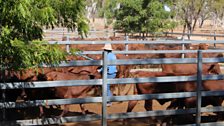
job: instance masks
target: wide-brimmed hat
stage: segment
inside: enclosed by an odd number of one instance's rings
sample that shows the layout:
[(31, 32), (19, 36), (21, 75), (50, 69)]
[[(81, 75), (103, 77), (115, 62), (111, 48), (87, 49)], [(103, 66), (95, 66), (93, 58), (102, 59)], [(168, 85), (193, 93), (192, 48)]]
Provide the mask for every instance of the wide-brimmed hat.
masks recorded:
[(105, 44), (105, 46), (101, 49), (108, 50), (113, 50), (112, 47), (112, 45), (110, 44)]

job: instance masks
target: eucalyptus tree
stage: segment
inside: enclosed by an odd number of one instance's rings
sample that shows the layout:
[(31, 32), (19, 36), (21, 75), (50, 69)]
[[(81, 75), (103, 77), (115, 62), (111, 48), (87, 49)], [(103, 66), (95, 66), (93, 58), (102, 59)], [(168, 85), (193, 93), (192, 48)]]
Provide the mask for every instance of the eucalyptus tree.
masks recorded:
[(199, 25), (199, 28), (203, 28), (202, 27), (204, 23), (204, 21), (209, 20), (207, 19), (211, 19), (212, 11), (211, 11), (212, 9), (211, 4), (212, 6), (212, 1), (211, 0), (207, 0), (207, 2), (206, 0), (203, 8), (200, 14), (199, 15), (199, 20), (198, 18), (199, 23), (198, 21)]
[(208, 0), (178, 0), (180, 1), (176, 1), (176, 10), (175, 10), (179, 18), (179, 19), (183, 21), (184, 28), (183, 32), (185, 32), (186, 27), (188, 32), (188, 33), (192, 33), (194, 31), (197, 22), (200, 17), (201, 16), (206, 14), (209, 6), (208, 2), (210, 1)]
[(167, 6), (171, 5), (169, 0), (164, 1), (154, 0), (118, 0), (120, 4), (120, 7), (115, 10), (114, 15), (115, 19), (114, 28), (118, 30), (120, 30), (126, 33), (142, 33), (144, 37), (146, 33), (151, 33), (162, 32), (162, 31), (173, 28), (175, 23), (171, 20), (171, 17), (173, 12), (171, 11), (166, 11), (164, 8), (164, 4), (168, 5)]
[(85, 16), (85, 0), (0, 0), (0, 51), (1, 49), (0, 58), (0, 63), (1, 69), (12, 70), (19, 70), (27, 68), (37, 68), (40, 64), (44, 63), (50, 65), (55, 65), (59, 64), (61, 60), (65, 60), (66, 53), (62, 50), (56, 45), (50, 45), (46, 42), (42, 40), (43, 32), (44, 28), (49, 28), (53, 29), (57, 26), (62, 27), (66, 27), (70, 30), (74, 30), (77, 29), (80, 35), (84, 37), (88, 31), (88, 24), (87, 20)]
[(223, 23), (224, 19), (224, 1), (222, 0), (213, 0), (209, 3), (211, 3), (210, 6), (211, 10), (210, 8), (211, 18), (213, 21), (213, 26), (215, 30), (217, 29), (218, 25), (222, 27), (222, 28), (224, 27)]

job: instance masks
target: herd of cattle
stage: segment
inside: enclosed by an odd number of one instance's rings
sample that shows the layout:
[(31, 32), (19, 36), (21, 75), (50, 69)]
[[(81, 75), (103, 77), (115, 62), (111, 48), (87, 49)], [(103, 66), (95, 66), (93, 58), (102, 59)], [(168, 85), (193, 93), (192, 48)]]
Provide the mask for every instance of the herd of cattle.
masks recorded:
[[(5, 71), (3, 79), (3, 72), (0, 75), (2, 79), (1, 82), (16, 82), (39, 81), (71, 80), (81, 80), (98, 79), (102, 78), (100, 74), (96, 71), (98, 66), (82, 66), (80, 67), (41, 68), (37, 71), (33, 70), (26, 70), (21, 72), (9, 71)], [(95, 96), (100, 94), (98, 86), (76, 86), (72, 87), (57, 87), (34, 89), (22, 89), (24, 90), (16, 89), (9, 89), (4, 91), (6, 97), (5, 97), (4, 101), (16, 101), (20, 96), (24, 101), (28, 100), (53, 99), (79, 98), (83, 98), (89, 96)], [(197, 74), (197, 64), (184, 64), (184, 68), (181, 64), (161, 64), (162, 72), (149, 72), (143, 71), (131, 72), (129, 71), (135, 67), (134, 65), (117, 65), (118, 69), (117, 78), (125, 78), (134, 77), (138, 78), (143, 77), (150, 77), (173, 76), (184, 76), (193, 75)], [(151, 83), (134, 84), (134, 94), (148, 94), (159, 93), (182, 92), (190, 92), (196, 90), (196, 82), (167, 82), (159, 83), (149, 82)], [(172, 99), (165, 99), (157, 100), (160, 104), (164, 104), (164, 103), (169, 101), (171, 103), (167, 109), (188, 108), (195, 107), (196, 101), (195, 96), (190, 98)], [(182, 54), (146, 54), (136, 55), (132, 54), (128, 55), (117, 54), (117, 59), (132, 59), (155, 58), (180, 58)], [(133, 44), (129, 46), (129, 50), (181, 50), (182, 47), (179, 45), (159, 45), (153, 46), (142, 44)], [(224, 80), (208, 80), (202, 82), (203, 90), (209, 91), (220, 90), (224, 90)], [(221, 74), (221, 69), (219, 63), (211, 63), (207, 64), (203, 64), (203, 74)], [(202, 99), (202, 105), (205, 106), (210, 105), (217, 106), (221, 106), (224, 99), (220, 96), (221, 97), (207, 97)], [(72, 48), (77, 48), (81, 50), (101, 50), (103, 43), (98, 45), (91, 46), (87, 45), (72, 45)], [(185, 48), (192, 49), (206, 49), (209, 47), (205, 44), (200, 44), (198, 45), (189, 45)], [(136, 105), (138, 101), (129, 101), (128, 103), (127, 112), (131, 112)], [(203, 54), (203, 57), (223, 57), (222, 53), (209, 53), (207, 54)], [(152, 100), (145, 100), (145, 109), (148, 111), (152, 110)], [(114, 50), (124, 50), (125, 46), (124, 44), (112, 44)], [(85, 60), (83, 57), (75, 56), (70, 56), (67, 60)], [(69, 110), (69, 106), (65, 104), (63, 111), (59, 116), (64, 116)], [(102, 59), (101, 55), (87, 55), (90, 57), (97, 60)], [(40, 113), (40, 117), (44, 115), (43, 107), (39, 106)], [(84, 115), (87, 111), (81, 103), (80, 107)], [(191, 58), (198, 56), (195, 54), (186, 54), (186, 56)], [(118, 85), (113, 85), (119, 88), (124, 88)], [(3, 100), (2, 96), (0, 100)], [(2, 89), (1, 92), (2, 95)]]

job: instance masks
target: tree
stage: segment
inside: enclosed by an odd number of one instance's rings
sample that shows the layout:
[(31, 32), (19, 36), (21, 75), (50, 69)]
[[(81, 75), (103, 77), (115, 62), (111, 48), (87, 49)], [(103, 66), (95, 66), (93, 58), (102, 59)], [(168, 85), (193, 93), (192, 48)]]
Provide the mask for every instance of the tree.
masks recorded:
[(43, 32), (43, 28), (53, 28), (57, 26), (67, 27), (69, 30), (73, 30), (77, 29), (80, 35), (85, 36), (88, 31), (88, 23), (85, 17), (85, 0), (0, 0), (0, 14), (1, 12), (0, 21), (0, 48), (1, 52), (0, 57), (0, 63), (1, 69), (8, 70), (19, 70), (27, 68), (37, 68), (40, 64), (44, 63), (50, 65), (55, 65), (59, 64), (61, 60), (65, 60), (65, 52), (60, 49), (58, 45), (50, 45), (46, 42), (42, 41)]
[(165, 30), (170, 29), (174, 27), (174, 23), (170, 18), (172, 14), (172, 12), (166, 11), (164, 8), (164, 4), (170, 5), (167, 1), (163, 1), (163, 2), (156, 0), (121, 0), (120, 3), (120, 8), (115, 11), (115, 23), (114, 25), (115, 29), (124, 31), (126, 33), (143, 33), (143, 37), (146, 33), (152, 33), (161, 32)]
[(213, 0), (180, 0), (176, 2), (176, 12), (180, 20), (183, 20), (184, 24), (183, 22), (184, 28), (183, 32), (184, 34), (186, 27), (188, 33), (192, 33), (194, 30), (196, 26), (197, 21), (200, 19), (201, 19), (200, 25), (202, 25), (204, 21), (205, 20), (209, 18), (212, 4), (213, 2)]
[(213, 24), (214, 30), (217, 30), (218, 26), (221, 26), (222, 28), (224, 27), (223, 23), (224, 19), (224, 1), (222, 0), (214, 0), (209, 3), (211, 3), (210, 6), (211, 9), (209, 10), (212, 12), (210, 12), (212, 20), (213, 20)]

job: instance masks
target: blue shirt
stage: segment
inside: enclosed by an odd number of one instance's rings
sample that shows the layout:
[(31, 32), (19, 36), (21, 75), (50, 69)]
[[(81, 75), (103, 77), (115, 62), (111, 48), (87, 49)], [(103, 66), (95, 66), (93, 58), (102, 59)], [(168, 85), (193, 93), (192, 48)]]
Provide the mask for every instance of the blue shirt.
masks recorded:
[[(117, 70), (116, 65), (110, 65), (109, 67), (108, 65), (108, 69), (107, 73), (109, 74), (113, 74), (117, 72)], [(110, 52), (109, 52), (107, 56), (107, 60), (116, 60), (117, 59), (115, 54), (114, 54)], [(102, 68), (101, 67), (100, 71), (104, 70)]]
[[(112, 66), (108, 66), (108, 73), (111, 74), (116, 73), (117, 72), (116, 65), (110, 65)], [(107, 56), (107, 60), (116, 60), (117, 59), (115, 54), (114, 54), (110, 52), (109, 52)]]

